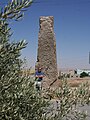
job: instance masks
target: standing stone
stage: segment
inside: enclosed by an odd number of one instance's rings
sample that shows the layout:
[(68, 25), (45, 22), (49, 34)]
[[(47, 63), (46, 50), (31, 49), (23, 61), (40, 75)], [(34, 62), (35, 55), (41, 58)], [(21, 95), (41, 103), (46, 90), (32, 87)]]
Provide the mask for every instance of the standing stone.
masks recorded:
[(54, 20), (53, 16), (47, 16), (49, 17), (41, 16), (39, 22), (40, 26), (38, 40), (38, 51), (37, 60), (38, 66), (41, 66), (42, 67), (47, 79), (44, 81), (48, 82), (49, 85), (53, 83), (57, 78), (57, 67), (56, 52), (56, 43), (54, 31)]

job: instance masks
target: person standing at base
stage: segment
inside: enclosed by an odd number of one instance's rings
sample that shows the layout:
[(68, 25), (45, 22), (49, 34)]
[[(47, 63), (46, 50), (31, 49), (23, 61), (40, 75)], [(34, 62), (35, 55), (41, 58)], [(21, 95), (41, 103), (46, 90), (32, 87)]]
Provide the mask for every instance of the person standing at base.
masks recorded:
[(42, 73), (42, 68), (40, 67), (38, 67), (37, 71), (35, 73), (35, 89), (40, 90), (42, 89), (42, 82), (44, 75), (43, 71)]

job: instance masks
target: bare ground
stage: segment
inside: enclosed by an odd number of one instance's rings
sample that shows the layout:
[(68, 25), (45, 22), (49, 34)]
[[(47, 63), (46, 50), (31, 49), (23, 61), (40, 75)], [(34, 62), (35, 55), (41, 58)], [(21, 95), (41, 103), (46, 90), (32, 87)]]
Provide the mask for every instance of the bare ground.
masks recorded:
[[(88, 82), (89, 86), (90, 84), (90, 77), (86, 77), (84, 78), (68, 78), (67, 80), (68, 84), (72, 87), (78, 87), (81, 83)], [(52, 86), (53, 87), (57, 87), (57, 88), (61, 86), (61, 80), (60, 79), (56, 81)]]

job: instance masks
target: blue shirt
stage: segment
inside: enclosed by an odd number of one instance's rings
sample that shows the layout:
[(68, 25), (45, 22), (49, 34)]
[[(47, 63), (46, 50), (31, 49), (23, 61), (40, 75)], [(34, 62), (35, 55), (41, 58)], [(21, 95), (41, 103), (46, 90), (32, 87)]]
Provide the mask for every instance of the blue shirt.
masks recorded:
[(35, 76), (37, 81), (42, 81), (43, 79), (44, 74), (45, 73), (36, 71)]

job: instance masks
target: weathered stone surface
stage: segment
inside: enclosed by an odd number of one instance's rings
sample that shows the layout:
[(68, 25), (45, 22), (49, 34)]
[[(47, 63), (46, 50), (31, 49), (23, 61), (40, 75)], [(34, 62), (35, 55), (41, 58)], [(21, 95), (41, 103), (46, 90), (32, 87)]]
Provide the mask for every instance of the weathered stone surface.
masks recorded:
[(53, 16), (49, 16), (47, 17), (41, 16), (39, 22), (40, 22), (40, 26), (38, 40), (38, 53), (37, 58), (38, 66), (41, 66), (43, 68), (43, 72), (44, 71), (47, 78), (45, 81), (49, 83), (50, 84), (52, 84), (50, 83), (57, 79), (57, 66), (56, 51), (56, 42), (55, 38), (54, 29), (53, 24), (54, 26), (54, 20)]

